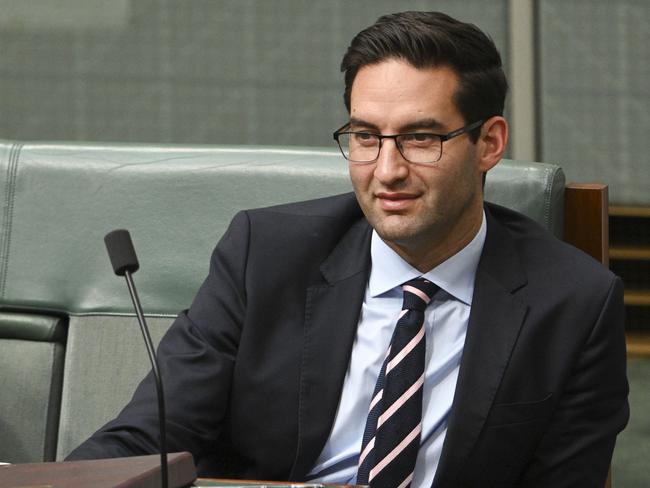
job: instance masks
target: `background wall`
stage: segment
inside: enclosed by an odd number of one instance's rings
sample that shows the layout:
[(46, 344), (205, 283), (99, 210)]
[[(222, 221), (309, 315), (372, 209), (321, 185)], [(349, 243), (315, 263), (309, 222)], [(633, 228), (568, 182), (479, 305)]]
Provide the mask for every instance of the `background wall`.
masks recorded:
[(646, 0), (543, 0), (538, 2), (539, 92), (540, 124), (539, 128), (540, 158), (549, 161), (559, 161), (570, 176), (583, 181), (606, 181), (610, 186), (611, 203), (631, 205), (650, 205), (650, 81), (650, 3)]
[[(650, 51), (650, 3), (646, 0), (435, 0), (424, 1), (354, 0), (0, 0), (0, 138), (26, 140), (75, 140), (178, 143), (313, 145), (332, 147), (331, 133), (345, 121), (339, 61), (353, 35), (383, 13), (412, 9), (442, 10), (463, 20), (476, 23), (493, 37), (503, 56), (516, 98), (535, 114), (517, 119), (517, 107), (508, 106), (508, 114), (514, 114), (513, 126), (527, 134), (525, 145), (515, 131), (513, 157), (560, 163), (571, 180), (608, 182), (613, 204), (650, 206)], [(614, 460), (615, 487), (650, 486), (647, 461), (650, 456), (647, 385), (650, 359), (631, 361), (632, 399), (632, 426), (621, 436)], [(647, 242), (647, 233), (638, 239)]]
[(209, 1), (129, 0), (2, 0), (0, 6), (4, 20), (0, 21), (0, 40), (4, 61), (0, 66), (0, 138), (35, 139), (238, 144), (333, 145), (331, 135), (345, 120), (339, 62), (353, 35), (382, 14), (401, 9), (438, 9), (477, 23), (490, 33), (507, 58), (506, 31), (506, 1), (491, 1), (487, 12), (482, 0), (449, 1), (245, 0)]

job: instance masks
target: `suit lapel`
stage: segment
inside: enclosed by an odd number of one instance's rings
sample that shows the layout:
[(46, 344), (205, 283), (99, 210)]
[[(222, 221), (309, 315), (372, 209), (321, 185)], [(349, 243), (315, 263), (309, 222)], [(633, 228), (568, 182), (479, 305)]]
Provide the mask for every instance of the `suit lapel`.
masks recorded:
[(303, 352), (299, 395), (298, 448), (289, 479), (294, 480), (303, 479), (312, 467), (328, 437), (333, 423), (349, 361), (370, 268), (370, 243), (371, 229), (365, 220), (359, 220), (347, 233), (320, 268), (325, 282), (307, 288)]
[(526, 278), (521, 267), (514, 243), (507, 230), (500, 225), (486, 209), (488, 224), (488, 233), (477, 272), (471, 312), (461, 365), (446, 436), (437, 472), (433, 483), (433, 487), (455, 486), (467, 466), (465, 462), (476, 442), (485, 422), (506, 368), (526, 313), (527, 307), (513, 296), (513, 292), (526, 284)]

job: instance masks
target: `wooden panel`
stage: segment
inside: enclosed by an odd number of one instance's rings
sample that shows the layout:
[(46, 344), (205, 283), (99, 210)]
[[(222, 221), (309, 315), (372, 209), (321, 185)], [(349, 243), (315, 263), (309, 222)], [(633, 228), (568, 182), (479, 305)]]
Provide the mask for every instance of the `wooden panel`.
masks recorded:
[(647, 334), (629, 333), (626, 336), (627, 352), (629, 356), (637, 356), (646, 357), (650, 356), (650, 338)]
[(609, 214), (613, 216), (620, 217), (650, 217), (650, 207), (640, 207), (618, 206), (611, 206), (609, 209)]
[(604, 488), (612, 488), (612, 479), (611, 464), (610, 467)]
[(607, 267), (609, 262), (608, 189), (606, 184), (585, 184), (571, 183), (566, 186), (565, 197), (565, 209), (564, 240), (592, 256)]
[[(74, 461), (51, 463), (32, 463), (1, 466), (0, 487), (51, 488), (121, 487), (126, 488), (156, 488), (161, 486), (162, 473), (160, 463), (160, 454), (152, 455), (107, 459)], [(169, 453), (168, 458), (168, 487), (173, 488), (189, 487), (196, 478), (196, 471), (191, 453), (186, 452), (181, 453)]]
[(650, 260), (650, 246), (645, 247), (641, 246), (611, 246), (609, 252), (610, 259), (625, 260)]
[(624, 299), (625, 301), (625, 305), (632, 306), (650, 306), (650, 290), (638, 290), (630, 289), (625, 291)]

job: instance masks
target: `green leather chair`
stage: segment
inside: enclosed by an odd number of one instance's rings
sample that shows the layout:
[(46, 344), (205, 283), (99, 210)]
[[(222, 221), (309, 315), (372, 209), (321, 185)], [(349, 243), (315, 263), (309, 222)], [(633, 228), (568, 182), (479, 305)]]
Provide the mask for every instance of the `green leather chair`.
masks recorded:
[[(135, 279), (154, 339), (158, 341), (179, 311), (187, 307), (207, 272), (211, 251), (234, 214), (241, 209), (307, 199), (350, 191), (346, 163), (336, 149), (260, 147), (162, 146), (69, 143), (17, 143), (0, 140), (0, 184), (4, 204), (0, 219), (0, 373), (0, 461), (37, 461), (63, 458), (79, 443), (118, 412), (149, 367), (125, 282), (113, 274), (103, 243), (103, 235), (116, 228), (130, 229), (142, 266)], [(556, 165), (504, 161), (487, 175), (486, 199), (523, 211), (560, 236), (562, 232), (565, 181), (562, 170)]]
[(20, 313), (0, 311), (0, 462), (16, 463), (55, 459), (55, 442), (59, 420), (64, 352), (65, 327), (67, 320), (62, 317), (38, 313)]

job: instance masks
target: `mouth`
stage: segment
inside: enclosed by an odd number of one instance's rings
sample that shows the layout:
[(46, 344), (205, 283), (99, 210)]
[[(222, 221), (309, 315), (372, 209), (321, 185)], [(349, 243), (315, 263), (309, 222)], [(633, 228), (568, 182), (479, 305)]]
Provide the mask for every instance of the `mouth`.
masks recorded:
[(374, 195), (379, 203), (381, 209), (387, 211), (396, 211), (405, 210), (412, 206), (418, 197), (416, 194), (400, 192), (381, 192)]

